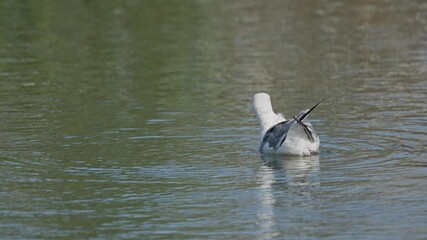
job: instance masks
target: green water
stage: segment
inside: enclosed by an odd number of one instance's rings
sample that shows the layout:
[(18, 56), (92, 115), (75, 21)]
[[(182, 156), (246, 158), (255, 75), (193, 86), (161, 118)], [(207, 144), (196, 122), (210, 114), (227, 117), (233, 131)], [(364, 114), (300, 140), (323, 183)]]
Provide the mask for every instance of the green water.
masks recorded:
[[(427, 156), (426, 152), (427, 130), (427, 5), (421, 1), (401, 2), (327, 1), (4, 1), (0, 2), (0, 237), (6, 239), (334, 239), (425, 239), (427, 235)], [(326, 96), (326, 100), (309, 117), (321, 139), (320, 155), (308, 158), (260, 156), (258, 123), (251, 108), (252, 95), (264, 90), (271, 95), (274, 109), (289, 118)]]

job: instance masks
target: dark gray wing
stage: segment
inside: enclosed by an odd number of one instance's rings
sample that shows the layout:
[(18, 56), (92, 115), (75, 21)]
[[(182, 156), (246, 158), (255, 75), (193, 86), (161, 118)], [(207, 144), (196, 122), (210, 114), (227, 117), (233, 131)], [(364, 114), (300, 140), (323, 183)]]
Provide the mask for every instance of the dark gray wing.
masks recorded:
[(327, 98), (325, 97), (312, 107), (313, 108), (307, 109), (303, 111), (298, 115), (297, 119), (302, 122), (302, 121), (306, 119), (306, 118), (312, 110), (313, 110), (322, 102)]
[(313, 128), (310, 123), (305, 123), (299, 120), (297, 116), (296, 118), (295, 116), (293, 117), (296, 122), (302, 126), (305, 133), (306, 134), (309, 141), (314, 142), (314, 137), (316, 133), (315, 132)]
[(316, 108), (319, 104), (325, 100), (327, 98), (323, 98), (316, 104), (311, 108), (303, 111), (296, 117), (295, 116), (293, 117), (296, 122), (302, 126), (308, 138), (311, 142), (315, 142), (314, 141), (315, 132), (314, 129), (310, 123), (305, 123), (303, 122), (307, 117), (312, 110)]
[(280, 147), (281, 145), (285, 140), (288, 132), (291, 126), (295, 121), (296, 120), (293, 120), (289, 121), (284, 121), (277, 124), (272, 127), (265, 133), (259, 149), (260, 152), (263, 153), (263, 149), (265, 145), (265, 144), (269, 143), (269, 148), (273, 148), (276, 149)]

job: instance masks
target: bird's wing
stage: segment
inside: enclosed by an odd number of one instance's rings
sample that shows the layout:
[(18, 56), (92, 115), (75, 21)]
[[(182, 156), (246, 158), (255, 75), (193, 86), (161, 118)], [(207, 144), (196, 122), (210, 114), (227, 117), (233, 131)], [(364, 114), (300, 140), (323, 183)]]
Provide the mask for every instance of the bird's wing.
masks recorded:
[(311, 108), (300, 112), (300, 114), (296, 117), (294, 116), (293, 118), (297, 123), (303, 127), (304, 131), (307, 136), (307, 137), (312, 143), (314, 140), (315, 132), (312, 126), (309, 122), (305, 122), (303, 121), (307, 118), (311, 111), (315, 109), (320, 103), (326, 99), (327, 98), (323, 98), (316, 104)]
[(295, 120), (290, 120), (292, 121), (284, 121), (279, 123), (268, 129), (264, 135), (263, 139), (261, 143), (259, 151), (262, 153), (264, 148), (265, 144), (269, 143), (269, 148), (273, 148), (276, 149), (280, 147), (281, 145), (285, 140), (288, 132), (290, 128), (294, 121)]
[(305, 118), (306, 119), (310, 112), (316, 108), (320, 103), (326, 99), (326, 97), (325, 97), (312, 107), (313, 108), (307, 109), (305, 110), (300, 113), (296, 118), (300, 121), (302, 122)]
[(309, 122), (304, 122), (300, 121), (297, 117), (293, 116), (294, 119), (297, 123), (298, 124), (302, 126), (305, 133), (310, 142), (314, 142), (315, 131), (314, 130), (312, 126)]

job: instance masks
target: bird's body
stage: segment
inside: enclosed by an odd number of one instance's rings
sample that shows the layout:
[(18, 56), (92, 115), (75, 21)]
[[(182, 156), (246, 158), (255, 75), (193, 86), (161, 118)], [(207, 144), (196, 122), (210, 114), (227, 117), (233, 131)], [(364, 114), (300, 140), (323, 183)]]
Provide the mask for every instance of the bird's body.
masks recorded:
[(274, 113), (271, 104), (270, 96), (265, 93), (259, 93), (254, 96), (253, 106), (261, 125), (261, 144), (259, 150), (262, 153), (278, 153), (305, 156), (316, 154), (320, 144), (320, 140), (312, 125), (306, 120), (308, 115), (321, 101), (311, 108), (303, 111), (297, 116), (290, 120), (286, 120), (281, 114)]

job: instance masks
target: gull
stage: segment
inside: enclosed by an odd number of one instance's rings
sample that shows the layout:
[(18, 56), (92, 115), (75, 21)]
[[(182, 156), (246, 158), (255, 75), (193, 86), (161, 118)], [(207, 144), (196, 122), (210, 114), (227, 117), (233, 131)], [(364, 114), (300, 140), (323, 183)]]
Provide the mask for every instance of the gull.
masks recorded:
[(276, 114), (272, 108), (270, 97), (267, 93), (258, 93), (254, 95), (253, 107), (260, 122), (261, 130), (261, 142), (259, 150), (262, 153), (277, 153), (294, 155), (305, 156), (313, 155), (317, 154), (320, 143), (319, 137), (311, 124), (307, 119), (307, 117), (313, 109), (317, 107), (325, 98), (321, 100), (311, 108), (302, 111), (296, 116), (289, 120), (286, 120), (282, 114)]

